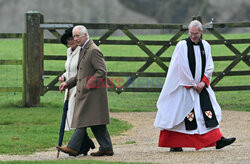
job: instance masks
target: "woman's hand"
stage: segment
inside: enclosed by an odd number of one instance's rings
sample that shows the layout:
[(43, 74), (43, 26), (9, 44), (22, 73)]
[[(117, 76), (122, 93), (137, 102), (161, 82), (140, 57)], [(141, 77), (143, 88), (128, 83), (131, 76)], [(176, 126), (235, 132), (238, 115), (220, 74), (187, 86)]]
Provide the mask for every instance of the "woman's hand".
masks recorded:
[(63, 75), (59, 77), (58, 80), (58, 81), (62, 82), (61, 83), (65, 81), (65, 79)]

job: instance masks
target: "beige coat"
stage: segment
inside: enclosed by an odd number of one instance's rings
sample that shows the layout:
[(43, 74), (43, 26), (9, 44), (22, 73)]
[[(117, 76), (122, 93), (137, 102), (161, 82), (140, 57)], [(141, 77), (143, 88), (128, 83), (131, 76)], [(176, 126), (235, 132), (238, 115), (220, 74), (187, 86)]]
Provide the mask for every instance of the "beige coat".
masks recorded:
[[(110, 122), (108, 106), (108, 100), (106, 84), (107, 69), (106, 68), (104, 57), (100, 50), (92, 40), (90, 39), (86, 45), (85, 45), (84, 49), (80, 51), (78, 63), (77, 68), (77, 75), (66, 82), (69, 88), (73, 88), (76, 84), (75, 107), (71, 128), (76, 128), (87, 127), (95, 125), (100, 125), (109, 124)], [(86, 88), (86, 85), (93, 87), (95, 87), (90, 89), (90, 90)], [(102, 81), (103, 83), (99, 83)]]
[[(79, 55), (79, 54), (81, 47), (78, 46), (73, 52), (71, 48), (68, 48), (67, 51), (67, 59), (65, 63), (65, 68), (66, 72), (63, 75), (67, 81), (68, 80), (71, 78), (76, 76), (77, 72), (77, 66)], [(65, 101), (68, 93), (69, 93), (68, 101), (68, 106), (67, 117), (65, 123), (65, 130), (68, 131), (71, 129), (71, 125), (73, 117), (75, 103), (75, 99), (76, 87), (74, 87), (70, 89), (71, 90), (66, 89), (65, 94)]]

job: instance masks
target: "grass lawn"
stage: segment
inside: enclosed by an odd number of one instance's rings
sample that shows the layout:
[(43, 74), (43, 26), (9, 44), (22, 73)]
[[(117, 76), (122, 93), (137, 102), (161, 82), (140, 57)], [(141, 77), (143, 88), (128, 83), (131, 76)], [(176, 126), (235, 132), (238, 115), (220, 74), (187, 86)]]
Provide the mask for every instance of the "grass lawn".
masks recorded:
[[(8, 105), (1, 104), (0, 109), (1, 114), (0, 117), (0, 127), (1, 125), (0, 134), (0, 154), (27, 154), (32, 153), (36, 151), (44, 151), (49, 148), (57, 146), (58, 141), (58, 137), (61, 119), (63, 104), (59, 105), (60, 106), (54, 105), (46, 104), (42, 107), (32, 108), (24, 108), (18, 107), (18, 104), (14, 104)], [(111, 135), (117, 135), (131, 128), (131, 125), (125, 122), (112, 118), (111, 119), (111, 124), (107, 126)], [(72, 135), (73, 131), (66, 131), (64, 137), (64, 143), (65, 145)], [(93, 133), (89, 130), (90, 137), (93, 137)]]
[[(37, 151), (44, 151), (49, 148), (57, 145), (58, 134), (63, 105), (63, 101), (64, 95), (54, 91), (41, 96), (41, 107), (33, 108), (21, 108), (21, 93), (0, 93), (0, 154), (28, 154)], [(109, 106), (111, 112), (129, 112), (140, 111), (157, 112), (155, 105), (160, 93), (126, 93), (117, 94), (113, 92), (109, 92)], [(250, 111), (250, 91), (226, 91), (224, 92), (216, 92), (217, 99), (223, 110), (227, 110)], [(0, 83), (1, 87), (22, 87), (22, 66), (12, 66), (0, 65), (1, 74), (0, 75)], [(9, 39), (2, 39), (0, 42), (0, 60), (22, 59), (22, 44), (21, 40)], [(131, 56), (148, 57), (137, 46), (99, 45), (105, 56)], [(145, 62), (107, 62), (108, 71), (124, 72), (137, 71)], [(234, 76), (226, 78), (219, 82), (217, 86), (246, 85), (250, 85), (250, 76)], [(120, 121), (112, 118), (111, 123), (108, 127), (111, 135), (116, 135), (132, 127), (125, 122)], [(44, 51), (45, 55), (62, 55), (66, 54), (66, 49), (63, 45), (57, 44), (45, 44)], [(234, 56), (234, 54), (224, 46), (218, 45), (212, 46), (212, 56)], [(45, 70), (64, 70), (64, 61), (45, 61), (44, 66)], [(140, 39), (151, 40), (168, 40), (172, 35), (156, 35), (152, 36), (139, 36)], [(215, 62), (215, 71), (221, 71), (225, 69), (231, 61), (225, 62)], [(227, 39), (240, 38), (250, 38), (250, 33), (246, 34), (238, 34), (224, 35)], [(145, 72), (162, 72), (164, 71), (155, 64), (152, 64)], [(249, 68), (245, 63), (241, 62), (232, 70), (236, 71), (243, 70), (249, 70)], [(161, 57), (171, 57), (174, 47), (170, 47)], [(159, 46), (147, 46), (151, 51), (155, 53), (162, 47)], [(241, 52), (250, 44), (234, 45)], [(64, 141), (67, 142), (71, 136), (73, 132), (66, 132)], [(203, 39), (214, 39), (213, 35), (205, 34)], [(54, 78), (51, 76), (44, 81), (46, 85)], [(119, 37), (113, 37), (112, 39), (121, 38)], [(164, 82), (164, 78), (161, 78), (162, 82)], [(181, 38), (188, 37), (186, 35)], [(63, 162), (67, 163), (67, 161), (59, 161)], [(166, 62), (167, 66), (170, 63)], [(126, 80), (127, 77), (122, 77)]]

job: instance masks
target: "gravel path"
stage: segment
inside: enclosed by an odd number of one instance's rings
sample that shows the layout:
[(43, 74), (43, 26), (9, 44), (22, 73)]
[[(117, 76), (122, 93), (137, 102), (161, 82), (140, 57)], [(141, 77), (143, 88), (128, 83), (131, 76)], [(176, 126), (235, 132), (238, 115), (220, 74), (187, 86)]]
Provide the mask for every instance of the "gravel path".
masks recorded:
[[(89, 159), (94, 160), (113, 161), (136, 162), (166, 163), (232, 163), (250, 163), (250, 112), (223, 111), (223, 120), (220, 125), (220, 129), (225, 137), (230, 137), (235, 136), (237, 139), (235, 143), (220, 150), (216, 150), (214, 147), (210, 148), (205, 148), (198, 151), (190, 148), (184, 148), (184, 152), (169, 152), (169, 148), (161, 148), (157, 147), (159, 131), (153, 127), (153, 124), (155, 116), (155, 112), (122, 113), (111, 113), (111, 117), (117, 118), (131, 123), (134, 127), (130, 130), (119, 136), (112, 137), (115, 155), (111, 157), (103, 157), (81, 156), (77, 157), (78, 160), (82, 160)], [(29, 155), (15, 155), (11, 156), (5, 155), (0, 155), (0, 161), (21, 160), (57, 160), (55, 148), (52, 148), (46, 152), (40, 152)], [(60, 159), (75, 159), (74, 157), (70, 157), (63, 153), (60, 154)], [(95, 140), (94, 141), (96, 145), (98, 145)]]

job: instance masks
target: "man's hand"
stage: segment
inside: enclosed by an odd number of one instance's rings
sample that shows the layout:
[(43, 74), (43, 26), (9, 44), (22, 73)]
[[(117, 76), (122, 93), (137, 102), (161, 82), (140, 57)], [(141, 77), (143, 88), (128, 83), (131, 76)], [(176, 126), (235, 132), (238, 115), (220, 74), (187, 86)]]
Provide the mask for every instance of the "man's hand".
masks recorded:
[(202, 89), (205, 87), (205, 83), (203, 82), (198, 83), (196, 86), (192, 87), (199, 93), (201, 93)]
[(62, 94), (62, 91), (66, 89), (67, 88), (67, 84), (65, 82), (61, 83), (61, 85), (59, 86), (59, 90), (61, 91)]
[(63, 75), (59, 77), (58, 80), (58, 81), (62, 82), (66, 81), (65, 80)]

